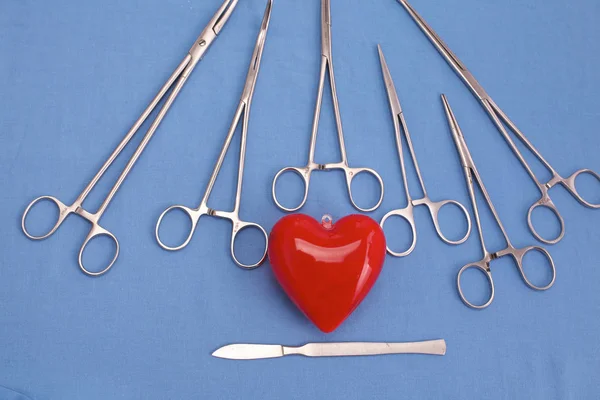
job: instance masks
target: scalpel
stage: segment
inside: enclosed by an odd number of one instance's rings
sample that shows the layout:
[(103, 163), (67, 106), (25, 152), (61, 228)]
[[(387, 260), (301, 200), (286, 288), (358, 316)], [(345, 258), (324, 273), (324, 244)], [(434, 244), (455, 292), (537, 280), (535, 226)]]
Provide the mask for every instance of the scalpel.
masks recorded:
[(300, 355), (308, 357), (326, 357), (359, 356), (398, 354), (422, 354), (443, 356), (446, 352), (446, 342), (442, 339), (436, 340), (407, 343), (374, 343), (358, 342), (336, 343), (310, 343), (300, 347), (290, 347), (279, 345), (247, 344), (233, 344), (222, 347), (212, 353), (213, 357), (236, 360), (249, 360), (275, 358), (291, 355)]

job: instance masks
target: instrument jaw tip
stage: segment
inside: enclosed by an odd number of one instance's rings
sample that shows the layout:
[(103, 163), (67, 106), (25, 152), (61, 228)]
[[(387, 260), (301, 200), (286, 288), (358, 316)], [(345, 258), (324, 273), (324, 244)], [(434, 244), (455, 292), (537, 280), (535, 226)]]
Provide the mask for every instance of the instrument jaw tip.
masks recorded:
[(470, 163), (469, 164), (470, 155), (460, 127), (452, 110), (445, 94), (442, 94), (441, 96), (452, 135), (461, 159), (462, 164), (464, 167), (468, 167)]
[(215, 35), (219, 35), (222, 29), (230, 17), (238, 3), (238, 0), (225, 0), (213, 18), (212, 23), (213, 28), (212, 28)]

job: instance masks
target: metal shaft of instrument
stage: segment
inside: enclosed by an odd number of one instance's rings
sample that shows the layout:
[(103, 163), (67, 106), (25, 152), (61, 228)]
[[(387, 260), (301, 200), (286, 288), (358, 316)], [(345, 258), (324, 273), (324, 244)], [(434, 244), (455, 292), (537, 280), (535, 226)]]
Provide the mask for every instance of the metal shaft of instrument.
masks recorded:
[(315, 160), (316, 144), (324, 91), (326, 75), (328, 71), (335, 117), (342, 163), (347, 166), (347, 158), (340, 109), (335, 80), (332, 58), (332, 46), (331, 21), (330, 0), (321, 0), (321, 33), (322, 51), (319, 84), (312, 129), (309, 158), (311, 163)]
[(472, 74), (449, 48), (446, 44), (437, 34), (406, 0), (398, 0), (404, 7), (415, 22), (461, 79), (478, 99), (489, 116), (531, 178), (538, 186), (542, 185), (507, 131), (502, 121), (507, 124), (517, 137), (555, 177), (557, 174), (549, 163), (518, 128), (498, 106), (487, 93)]
[(402, 140), (402, 135), (404, 135), (418, 178), (423, 194), (423, 198), (428, 198), (427, 193), (410, 135), (403, 111), (394, 82), (382, 49), (378, 44), (378, 51), (385, 85), (389, 100), (390, 108), (394, 117), (394, 123), (397, 151), (399, 156), (405, 189), (409, 205), (412, 205), (412, 197), (409, 189)]
[(157, 116), (130, 159), (111, 190), (97, 212), (98, 218), (101, 216), (108, 206), (124, 181), (135, 164), (143, 152), (156, 131), (160, 125), (187, 80), (187, 76), (181, 76), (177, 82), (171, 93), (160, 110)]
[[(477, 226), (478, 234), (480, 240), (480, 244), (485, 258), (490, 254), (485, 243), (485, 238), (483, 234), (483, 230), (480, 217), (479, 209), (476, 197), (474, 183), (473, 174), (475, 176), (482, 192), (487, 202), (487, 191), (481, 183), (477, 177), (477, 172), (468, 167), (464, 167), (464, 172), (470, 197), (475, 218)], [(494, 205), (491, 205), (492, 210)], [(489, 201), (487, 205), (490, 205)]]
[(213, 211), (215, 216), (223, 216), (227, 218), (232, 216), (238, 217), (241, 201), (245, 163), (249, 118), (251, 105), (259, 73), (263, 52), (265, 46), (272, 8), (272, 0), (269, 0), (265, 12), (253, 53), (241, 98), (232, 123), (226, 137), (225, 141), (201, 202), (198, 209), (207, 204), (232, 140), (235, 135), (236, 130), (241, 120), (242, 125), (241, 132), (241, 137), (237, 183), (234, 207), (232, 212)]
[(412, 196), (409, 189), (405, 164), (403, 153), (401, 135), (404, 134), (411, 157), (423, 194), (424, 199), (428, 196), (414, 149), (409, 131), (402, 110), (398, 116), (402, 133), (397, 130), (396, 137), (398, 152), (400, 157), (405, 189), (408, 201), (412, 204)]
[(519, 129), (493, 101), (489, 98), (485, 99), (480, 99), (485, 110), (492, 121), (504, 138), (513, 152), (534, 182), (539, 186), (543, 185), (538, 179), (534, 172), (527, 162), (523, 155), (506, 129), (502, 121), (508, 125), (510, 129), (517, 137), (535, 156), (546, 168), (554, 177), (558, 174), (549, 163)]
[(489, 194), (478, 171), (467, 145), (457, 120), (451, 108), (445, 95), (442, 95), (442, 98), (455, 143), (459, 152), (463, 166), (468, 189), (472, 204), (481, 243), (483, 251), (485, 255), (489, 254), (487, 249), (485, 243), (475, 191), (474, 184), (476, 182), (480, 189), (489, 208), (492, 213), (497, 224), (500, 229), (505, 240), (508, 246), (513, 247), (503, 224), (496, 210)]
[(240, 149), (240, 154), (238, 172), (237, 189), (235, 198), (234, 213), (237, 214), (241, 200), (241, 190), (243, 181), (244, 163), (245, 159), (246, 141), (247, 111), (245, 112), (246, 106), (244, 102), (241, 102), (236, 111), (233, 122), (229, 130), (215, 166), (212, 173), (200, 206), (206, 205), (209, 199), (230, 145), (240, 120), (244, 115), (242, 130), (242, 135)]
[(171, 92), (165, 101), (159, 112), (138, 146), (97, 211), (91, 215), (95, 221), (99, 220), (120, 188), (126, 178), (146, 147), (163, 120), (191, 73), (215, 39), (225, 23), (231, 15), (237, 4), (238, 0), (225, 0), (202, 33), (198, 38), (189, 52), (138, 119), (94, 177), (77, 198), (75, 204), (79, 207), (115, 160), (121, 153), (166, 94), (172, 88)]
[[(155, 108), (182, 73), (191, 60), (191, 56), (187, 55), (167, 81), (163, 86), (155, 97), (141, 115), (94, 177), (85, 188), (78, 197), (75, 203), (81, 205), (92, 190), (108, 169), (130, 141)], [(158, 124), (153, 124), (140, 145), (115, 184), (95, 214), (96, 218), (100, 218), (129, 172), (135, 162), (142, 152), (166, 113), (168, 109), (166, 102), (163, 108), (164, 113), (157, 117)], [(169, 105), (174, 101), (173, 92), (170, 97), (173, 97)]]

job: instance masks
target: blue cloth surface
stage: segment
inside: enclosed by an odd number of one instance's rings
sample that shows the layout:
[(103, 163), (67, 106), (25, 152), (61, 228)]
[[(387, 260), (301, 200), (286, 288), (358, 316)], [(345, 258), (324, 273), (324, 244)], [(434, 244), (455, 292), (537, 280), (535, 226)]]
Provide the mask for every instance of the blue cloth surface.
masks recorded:
[[(457, 295), (455, 279), (460, 266), (482, 257), (476, 230), (463, 246), (447, 246), (438, 239), (426, 209), (416, 208), (418, 243), (413, 255), (403, 259), (388, 258), (378, 283), (357, 311), (332, 335), (322, 334), (296, 310), (276, 283), (268, 263), (253, 272), (237, 269), (229, 255), (230, 223), (204, 217), (188, 249), (173, 254), (160, 249), (153, 238), (156, 219), (171, 204), (198, 205), (239, 98), (266, 1), (242, 0), (217, 41), (192, 75), (176, 102), (100, 223), (119, 238), (122, 253), (112, 271), (98, 279), (88, 278), (77, 269), (77, 253), (90, 225), (74, 215), (51, 238), (40, 242), (29, 241), (20, 230), (20, 218), (29, 200), (50, 193), (70, 205), (179, 62), (220, 4), (219, 0), (0, 1), (0, 177), (0, 384), (36, 399), (312, 399), (416, 399), (582, 399), (600, 396), (600, 270), (597, 262), (600, 212), (581, 207), (562, 187), (550, 192), (566, 221), (565, 240), (549, 248), (557, 267), (556, 286), (542, 294), (526, 288), (510, 258), (492, 262), (497, 297), (490, 308), (479, 313), (464, 306)], [(406, 203), (376, 44), (382, 45), (401, 100), (428, 191), (433, 199), (454, 198), (471, 208), (462, 173), (438, 95), (447, 93), (491, 196), (515, 246), (536, 243), (526, 224), (526, 211), (540, 194), (477, 102), (396, 1), (333, 0), (332, 4), (334, 64), (350, 165), (379, 170), (386, 184), (384, 205), (371, 215), (376, 219)], [(582, 166), (600, 171), (599, 101), (600, 83), (600, 3), (594, 0), (567, 2), (555, 0), (450, 0), (439, 2), (416, 0), (412, 3), (559, 173), (566, 176)], [(271, 181), (279, 168), (306, 164), (320, 61), (320, 1), (276, 0), (251, 115), (241, 215), (270, 229), (283, 214), (271, 201)], [(445, 338), (449, 346), (446, 357), (410, 356), (313, 359), (299, 358), (238, 362), (216, 359), (209, 354), (220, 346), (234, 342), (297, 344), (324, 341), (406, 341)], [(338, 173), (315, 173), (304, 212), (318, 218), (327, 212), (337, 219), (352, 212), (343, 176)], [(237, 135), (209, 204), (227, 210), (233, 205), (239, 141)], [(317, 150), (318, 162), (339, 160), (330, 94), (326, 91)], [(136, 145), (132, 145), (86, 202), (87, 210), (95, 210)], [(502, 246), (502, 236), (481, 201), (485, 239), (493, 252)], [(240, 254), (257, 256), (261, 239), (252, 232), (240, 238)], [(396, 224), (385, 229), (390, 243), (399, 248), (407, 240), (406, 227)], [(360, 202), (374, 201), (373, 182), (360, 178), (355, 187)], [(449, 213), (442, 219), (448, 232), (461, 233), (459, 214)], [(581, 191), (598, 201), (598, 183), (582, 178)], [(290, 202), (301, 190), (291, 178), (281, 186)], [(35, 210), (35, 228), (50, 221), (42, 212), (53, 210), (46, 203)], [(551, 235), (557, 226), (542, 212), (534, 219)], [(410, 162), (408, 180), (414, 196), (421, 194)], [(86, 258), (102, 261), (102, 248), (92, 248)], [(550, 175), (525, 153), (542, 180)]]

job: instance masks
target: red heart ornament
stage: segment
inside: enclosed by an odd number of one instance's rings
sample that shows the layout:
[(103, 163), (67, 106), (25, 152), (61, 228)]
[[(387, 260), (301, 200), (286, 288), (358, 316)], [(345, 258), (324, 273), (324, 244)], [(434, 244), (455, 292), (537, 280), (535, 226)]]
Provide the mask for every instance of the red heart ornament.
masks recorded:
[(296, 214), (287, 216), (279, 220), (270, 233), (268, 254), (270, 263), (278, 281), (286, 293), (301, 311), (323, 332), (329, 333), (335, 330), (356, 308), (371, 290), (381, 271), (386, 253), (386, 245), (385, 236), (379, 224), (371, 218), (361, 215), (351, 215), (343, 218), (334, 224), (329, 216), (323, 217), (322, 224), (307, 215)]

